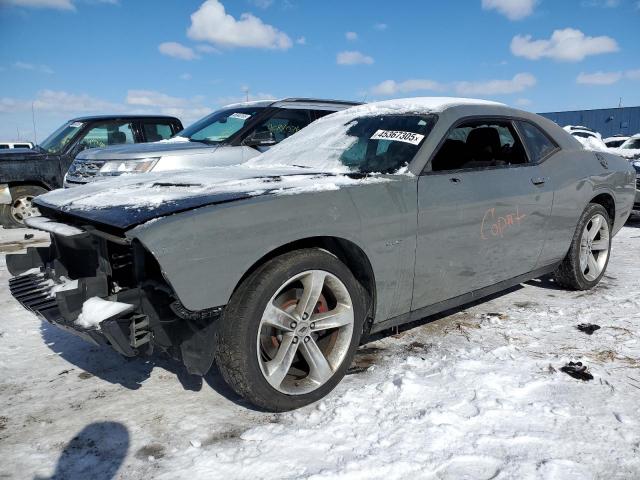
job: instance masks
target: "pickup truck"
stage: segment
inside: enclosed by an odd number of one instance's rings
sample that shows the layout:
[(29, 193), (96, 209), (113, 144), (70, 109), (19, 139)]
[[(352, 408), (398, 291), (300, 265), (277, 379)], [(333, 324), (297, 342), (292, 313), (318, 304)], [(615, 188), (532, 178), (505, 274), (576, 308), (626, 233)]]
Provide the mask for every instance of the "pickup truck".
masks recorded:
[(91, 116), (75, 118), (64, 124), (41, 143), (30, 150), (22, 149), (8, 149), (0, 150), (0, 225), (6, 228), (14, 228), (22, 226), (24, 219), (38, 214), (37, 208), (32, 203), (33, 198), (47, 191), (62, 187), (64, 176), (77, 154), (86, 149), (118, 145), (151, 142), (167, 139), (183, 129), (182, 124), (178, 118), (167, 116), (127, 115), (118, 116)]

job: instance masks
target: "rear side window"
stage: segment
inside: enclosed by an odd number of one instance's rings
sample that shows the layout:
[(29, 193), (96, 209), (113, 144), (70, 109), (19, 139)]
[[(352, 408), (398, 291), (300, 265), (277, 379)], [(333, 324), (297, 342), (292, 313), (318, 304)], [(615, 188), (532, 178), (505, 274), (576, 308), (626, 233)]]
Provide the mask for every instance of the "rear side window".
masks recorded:
[(96, 124), (96, 125), (88, 131), (81, 143), (82, 149), (93, 148), (103, 148), (108, 146), (126, 144), (131, 144), (135, 143), (132, 126), (130, 123), (110, 122)]
[(510, 120), (472, 120), (461, 124), (451, 130), (432, 161), (432, 171), (467, 170), (523, 164), (527, 163), (527, 157), (523, 146)]
[(14, 144), (14, 148), (24, 148), (29, 149), (31, 148), (30, 145), (26, 144)]
[(0, 149), (9, 149), (9, 145), (7, 144), (0, 144)]
[(301, 130), (311, 122), (309, 111), (305, 110), (295, 110), (280, 110), (267, 120), (255, 127), (254, 132), (260, 132), (269, 131), (273, 136), (274, 140), (278, 143)]
[(167, 123), (162, 123), (146, 122), (142, 125), (145, 137), (147, 142), (154, 142), (164, 140), (170, 138), (173, 134), (171, 125)]
[(524, 138), (524, 141), (529, 152), (532, 162), (536, 163), (541, 161), (557, 149), (557, 145), (542, 131), (539, 128), (528, 122), (518, 121), (518, 126)]

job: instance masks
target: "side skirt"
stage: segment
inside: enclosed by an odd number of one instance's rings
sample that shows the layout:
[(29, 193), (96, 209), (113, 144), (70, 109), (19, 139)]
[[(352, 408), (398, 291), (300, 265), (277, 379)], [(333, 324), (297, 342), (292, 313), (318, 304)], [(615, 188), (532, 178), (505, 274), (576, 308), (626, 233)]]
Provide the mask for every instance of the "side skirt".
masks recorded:
[(371, 329), (371, 333), (377, 333), (390, 328), (418, 320), (470, 303), (474, 302), (480, 299), (508, 289), (525, 282), (553, 272), (557, 267), (558, 263), (556, 263), (501, 282), (443, 301), (373, 324)]

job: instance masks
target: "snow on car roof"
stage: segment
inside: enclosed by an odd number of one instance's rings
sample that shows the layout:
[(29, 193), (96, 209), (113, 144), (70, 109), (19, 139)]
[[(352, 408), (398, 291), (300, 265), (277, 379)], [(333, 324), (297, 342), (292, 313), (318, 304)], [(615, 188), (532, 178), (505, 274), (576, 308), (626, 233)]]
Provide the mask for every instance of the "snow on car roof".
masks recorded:
[(442, 112), (450, 108), (460, 106), (499, 106), (506, 107), (506, 105), (498, 102), (467, 98), (445, 97), (413, 97), (374, 102), (353, 107), (340, 112), (339, 114), (352, 116), (363, 115), (374, 115), (378, 113), (401, 113), (414, 112), (435, 113)]

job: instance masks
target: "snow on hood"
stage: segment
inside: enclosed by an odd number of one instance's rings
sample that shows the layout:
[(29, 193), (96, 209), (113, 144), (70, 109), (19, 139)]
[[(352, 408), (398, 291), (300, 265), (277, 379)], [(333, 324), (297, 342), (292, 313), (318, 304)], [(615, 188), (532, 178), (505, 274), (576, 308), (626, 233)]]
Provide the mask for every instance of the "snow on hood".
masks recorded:
[(603, 141), (593, 137), (583, 138), (584, 137), (572, 137), (580, 142), (586, 150), (605, 152), (623, 157), (627, 159), (636, 159), (640, 158), (640, 149), (634, 149), (612, 148), (606, 146)]
[(231, 195), (235, 198), (266, 194), (290, 194), (337, 189), (343, 186), (377, 182), (390, 181), (387, 177), (378, 176), (360, 177), (333, 174), (296, 167), (264, 169), (249, 168), (242, 165), (225, 167), (215, 167), (194, 171), (178, 171), (154, 173), (115, 178), (96, 182), (71, 189), (60, 189), (38, 197), (37, 203), (45, 206), (66, 210), (86, 210), (119, 207), (134, 209), (152, 209), (168, 203), (196, 197)]
[(610, 153), (621, 156), (628, 159), (640, 159), (640, 149), (635, 149), (621, 148), (610, 148), (609, 151)]

